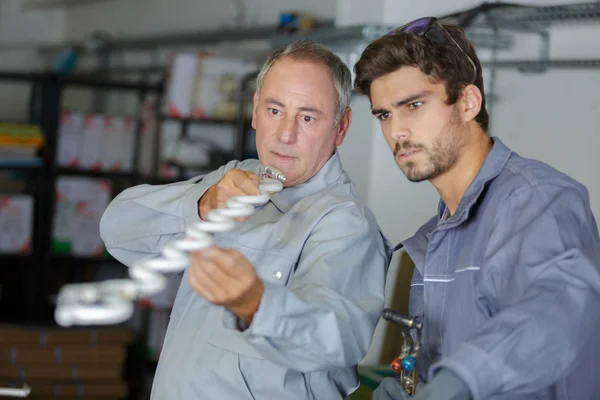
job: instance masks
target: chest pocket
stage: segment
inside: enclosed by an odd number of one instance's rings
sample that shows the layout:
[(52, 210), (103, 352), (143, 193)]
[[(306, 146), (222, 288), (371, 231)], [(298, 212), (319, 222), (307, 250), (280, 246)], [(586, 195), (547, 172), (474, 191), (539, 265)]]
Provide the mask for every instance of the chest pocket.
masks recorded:
[[(267, 249), (256, 249), (245, 246), (238, 243), (231, 243), (227, 244), (225, 240), (218, 244), (224, 247), (234, 247), (244, 255), (256, 268), (258, 276), (265, 282), (280, 286), (286, 286), (292, 277), (296, 264), (296, 257), (292, 257), (281, 252)], [(215, 319), (216, 326), (213, 331), (209, 339), (210, 344), (219, 348), (252, 358), (264, 359), (243, 337), (241, 332), (234, 329), (229, 329), (224, 327), (222, 321), (224, 310), (220, 309), (218, 315)]]

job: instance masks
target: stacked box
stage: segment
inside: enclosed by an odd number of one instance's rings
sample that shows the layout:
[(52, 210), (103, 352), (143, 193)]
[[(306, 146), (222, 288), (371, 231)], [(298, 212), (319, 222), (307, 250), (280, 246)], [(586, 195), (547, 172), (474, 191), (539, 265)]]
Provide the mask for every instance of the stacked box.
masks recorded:
[(132, 341), (133, 335), (131, 330), (123, 328), (71, 328), (26, 327), (11, 325), (2, 325), (0, 329), (0, 387), (22, 388), (25, 384), (32, 388), (28, 398), (55, 398), (60, 399), (85, 398), (124, 399), (128, 394), (128, 384), (123, 378), (124, 365), (128, 347)]

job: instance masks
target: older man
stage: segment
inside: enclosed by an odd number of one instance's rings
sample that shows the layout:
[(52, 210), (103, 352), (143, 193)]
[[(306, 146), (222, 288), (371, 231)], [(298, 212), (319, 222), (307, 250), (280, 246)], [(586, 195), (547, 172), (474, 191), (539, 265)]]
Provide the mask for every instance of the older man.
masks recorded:
[[(344, 140), (351, 121), (349, 102), (351, 87), (350, 72), (341, 60), (326, 48), (311, 42), (299, 42), (273, 53), (258, 76), (252, 120), (260, 162), (278, 169), (287, 177), (284, 190), (271, 196), (271, 201), (232, 231), (215, 234), (216, 247), (194, 254), (192, 264), (186, 271), (176, 298), (152, 390), (152, 399), (342, 399), (359, 387), (356, 366), (366, 353), (383, 306), (384, 286), (391, 250), (373, 215), (358, 199), (354, 185), (342, 168), (337, 150)], [(156, 256), (167, 242), (183, 235), (186, 226), (204, 221), (209, 210), (222, 207), (231, 196), (258, 193), (258, 159), (231, 162), (201, 179), (161, 186), (143, 185), (126, 190), (116, 198), (106, 211), (101, 222), (101, 234), (111, 254), (126, 264)]]

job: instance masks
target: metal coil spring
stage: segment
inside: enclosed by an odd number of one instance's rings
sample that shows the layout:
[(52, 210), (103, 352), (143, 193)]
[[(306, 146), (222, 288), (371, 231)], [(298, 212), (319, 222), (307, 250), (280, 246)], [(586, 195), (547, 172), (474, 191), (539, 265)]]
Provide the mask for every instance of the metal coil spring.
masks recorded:
[(83, 325), (117, 324), (130, 318), (134, 312), (134, 300), (152, 296), (164, 290), (167, 284), (167, 279), (163, 274), (183, 271), (190, 263), (190, 252), (207, 248), (213, 244), (212, 234), (232, 230), (237, 223), (234, 218), (251, 216), (255, 211), (255, 207), (268, 203), (271, 194), (282, 190), (285, 176), (274, 168), (261, 165), (259, 172), (260, 182), (259, 188), (260, 194), (233, 197), (228, 200), (226, 208), (214, 209), (208, 213), (207, 220), (193, 224), (186, 229), (185, 238), (171, 241), (163, 249), (159, 257), (133, 264), (129, 269), (130, 279), (115, 279), (99, 282), (71, 284), (62, 287), (58, 295), (54, 316), (57, 323), (62, 326)]
[(0, 388), (0, 397), (7, 397), (24, 398), (28, 396), (31, 392), (31, 388), (28, 385), (24, 384), (22, 388)]

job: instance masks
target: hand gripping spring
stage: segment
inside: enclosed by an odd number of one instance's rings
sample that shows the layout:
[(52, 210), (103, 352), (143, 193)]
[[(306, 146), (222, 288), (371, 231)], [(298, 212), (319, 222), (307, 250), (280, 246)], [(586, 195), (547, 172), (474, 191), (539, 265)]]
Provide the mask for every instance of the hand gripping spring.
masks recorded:
[(232, 230), (237, 223), (233, 218), (251, 216), (255, 211), (255, 207), (268, 203), (271, 194), (281, 191), (286, 178), (283, 174), (272, 167), (261, 165), (259, 171), (260, 183), (259, 188), (260, 194), (233, 197), (228, 200), (226, 208), (214, 209), (208, 213), (207, 220), (193, 224), (186, 229), (186, 238), (170, 241), (162, 251), (161, 256), (133, 264), (129, 269), (130, 279), (115, 279), (99, 282), (71, 284), (63, 286), (59, 292), (54, 316), (57, 323), (61, 326), (115, 324), (128, 320), (134, 312), (134, 300), (158, 294), (166, 287), (167, 281), (163, 274), (183, 271), (190, 263), (190, 252), (200, 250), (211, 246), (213, 242), (212, 234)]

